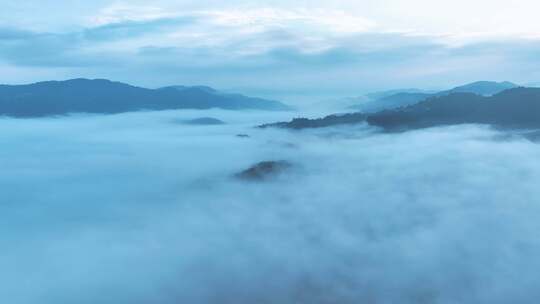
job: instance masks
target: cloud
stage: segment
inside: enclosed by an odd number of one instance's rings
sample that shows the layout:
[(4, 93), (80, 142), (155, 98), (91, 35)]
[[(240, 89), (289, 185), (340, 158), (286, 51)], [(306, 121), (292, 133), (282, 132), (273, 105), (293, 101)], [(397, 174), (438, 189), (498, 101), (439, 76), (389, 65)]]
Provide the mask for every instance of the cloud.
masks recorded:
[(92, 65), (97, 67), (114, 63), (122, 64), (119, 59), (123, 54), (132, 52), (127, 45), (117, 47), (112, 45), (119, 42), (142, 37), (146, 35), (166, 30), (171, 27), (177, 29), (194, 21), (192, 17), (177, 18), (152, 20), (148, 21), (126, 21), (119, 23), (113, 23), (85, 29), (79, 31), (64, 33), (41, 33), (18, 30), (6, 29), (0, 30), (0, 44), (2, 48), (0, 52), (0, 58), (15, 64), (23, 66), (46, 66), (55, 67), (78, 66), (87, 66)]
[(84, 38), (88, 40), (95, 40), (114, 41), (118, 39), (127, 39), (132, 38), (146, 34), (150, 34), (162, 31), (166, 31), (171, 29), (178, 29), (185, 25), (190, 24), (196, 21), (196, 18), (188, 16), (186, 17), (165, 18), (143, 21), (126, 21), (107, 24), (84, 30), (83, 33)]
[(114, 3), (105, 7), (95, 16), (90, 19), (90, 24), (94, 26), (104, 26), (110, 24), (115, 24), (129, 22), (140, 22), (172, 18), (176, 15), (162, 8), (154, 6), (129, 5), (126, 3)]
[(290, 10), (271, 8), (258, 8), (260, 9), (204, 11), (200, 14), (208, 16), (212, 23), (225, 26), (247, 26), (261, 29), (277, 27), (286, 28), (293, 26), (304, 28), (309, 31), (314, 30), (321, 30), (339, 33), (352, 33), (365, 32), (375, 27), (375, 23), (368, 19), (348, 14), (341, 10), (306, 9)]
[[(358, 299), (378, 303), (454, 303), (536, 303), (539, 243), (536, 201), (540, 169), (536, 160), (540, 146), (521, 139), (501, 140), (499, 132), (480, 126), (464, 126), (425, 130), (402, 134), (380, 134), (364, 126), (291, 133), (279, 130), (253, 130), (253, 124), (285, 119), (294, 114), (216, 111), (172, 111), (101, 116), (77, 116), (58, 119), (0, 120), (3, 127), (0, 182), (5, 200), (0, 206), (4, 219), (0, 224), (0, 244), (4, 249), (0, 257), (0, 292), (9, 303), (196, 303), (248, 303), (259, 302), (304, 303), (358, 303)], [(265, 184), (247, 184), (230, 179), (231, 175), (256, 162), (271, 159), (287, 159), (297, 166), (286, 175)], [(224, 120), (228, 125), (213, 127), (178, 126), (172, 120), (211, 116)], [(237, 133), (250, 133), (251, 139), (235, 138)]]

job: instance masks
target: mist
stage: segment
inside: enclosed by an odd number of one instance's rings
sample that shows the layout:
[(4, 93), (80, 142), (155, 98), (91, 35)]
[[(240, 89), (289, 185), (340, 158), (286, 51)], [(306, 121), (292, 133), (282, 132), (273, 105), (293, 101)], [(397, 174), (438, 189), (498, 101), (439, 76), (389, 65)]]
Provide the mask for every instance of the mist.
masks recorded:
[[(112, 303), (310, 303), (536, 303), (540, 295), (537, 271), (540, 267), (540, 204), (540, 145), (484, 126), (470, 125), (436, 128), (389, 135), (366, 125), (299, 131), (253, 128), (260, 123), (292, 119), (296, 113), (212, 110), (147, 112), (103, 116), (87, 115), (37, 119), (0, 119), (0, 190), (0, 302), (13, 304)], [(235, 179), (233, 175), (256, 163), (268, 160), (288, 160), (293, 168), (265, 182), (248, 182)], [(177, 122), (200, 117), (214, 117), (227, 123), (214, 126), (192, 126)], [(250, 138), (239, 138), (236, 134), (247, 134)]]

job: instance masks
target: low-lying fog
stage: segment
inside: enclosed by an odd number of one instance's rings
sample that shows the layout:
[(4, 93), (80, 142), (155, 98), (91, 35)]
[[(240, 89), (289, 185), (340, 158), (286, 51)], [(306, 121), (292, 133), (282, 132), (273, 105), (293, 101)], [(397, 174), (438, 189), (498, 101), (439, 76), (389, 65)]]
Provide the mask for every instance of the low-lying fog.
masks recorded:
[[(0, 303), (31, 304), (214, 303), (308, 303), (537, 303), (540, 296), (540, 145), (519, 138), (509, 137), (483, 126), (460, 126), (386, 135), (364, 126), (293, 132), (282, 130), (256, 130), (253, 125), (292, 118), (290, 113), (211, 111), (172, 111), (101, 116), (78, 116), (50, 119), (0, 119)], [(286, 160), (295, 165), (290, 171), (267, 182), (258, 183), (235, 180), (232, 175), (264, 160)], [(178, 121), (210, 116), (228, 123), (214, 126), (186, 125)], [(250, 138), (239, 138), (236, 134), (248, 134)]]

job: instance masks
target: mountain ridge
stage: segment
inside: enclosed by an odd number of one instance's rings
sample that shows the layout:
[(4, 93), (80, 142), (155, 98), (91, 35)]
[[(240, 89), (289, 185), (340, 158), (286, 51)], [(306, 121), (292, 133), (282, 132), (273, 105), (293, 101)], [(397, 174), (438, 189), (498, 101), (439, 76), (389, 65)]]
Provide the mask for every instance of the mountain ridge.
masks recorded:
[(492, 96), (483, 96), (471, 93), (454, 93), (444, 96), (437, 96), (418, 103), (397, 109), (381, 111), (369, 114), (359, 112), (340, 115), (332, 115), (317, 119), (296, 118), (289, 122), (283, 122), (258, 126), (262, 128), (275, 127), (294, 129), (319, 128), (347, 124), (364, 123), (381, 128), (387, 131), (402, 131), (448, 125), (469, 124), (486, 124), (504, 128), (531, 129), (540, 128), (540, 88), (528, 88), (521, 87), (506, 90)]
[(290, 110), (289, 106), (277, 101), (235, 94), (222, 93), (209, 87), (200, 86), (181, 89), (170, 87), (155, 89), (149, 89), (106, 79), (93, 79), (78, 78), (61, 81), (46, 81), (21, 85), (0, 85), (0, 116), (25, 117), (38, 117), (62, 115), (73, 113), (85, 113), (112, 114), (145, 110), (201, 109), (218, 108), (232, 110), (254, 109), (275, 111)]

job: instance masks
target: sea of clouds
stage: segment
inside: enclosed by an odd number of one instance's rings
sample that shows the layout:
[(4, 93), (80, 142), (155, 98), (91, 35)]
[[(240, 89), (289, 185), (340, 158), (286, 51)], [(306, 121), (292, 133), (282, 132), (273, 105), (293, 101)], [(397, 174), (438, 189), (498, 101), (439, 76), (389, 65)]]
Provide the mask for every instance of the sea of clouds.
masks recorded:
[[(76, 116), (41, 119), (0, 119), (0, 302), (12, 304), (52, 304), (243, 303), (340, 303), (536, 303), (540, 297), (540, 186), (540, 145), (518, 137), (510, 137), (484, 126), (455, 126), (388, 135), (363, 125), (306, 131), (262, 130), (252, 128), (257, 124), (289, 119), (292, 114), (211, 110), (147, 112), (102, 116)], [(290, 171), (262, 183), (235, 180), (233, 175), (262, 160), (287, 160), (295, 165)], [(177, 121), (209, 116), (226, 121), (227, 125), (206, 126), (183, 125)], [(249, 134), (250, 138), (239, 138), (236, 134)]]

